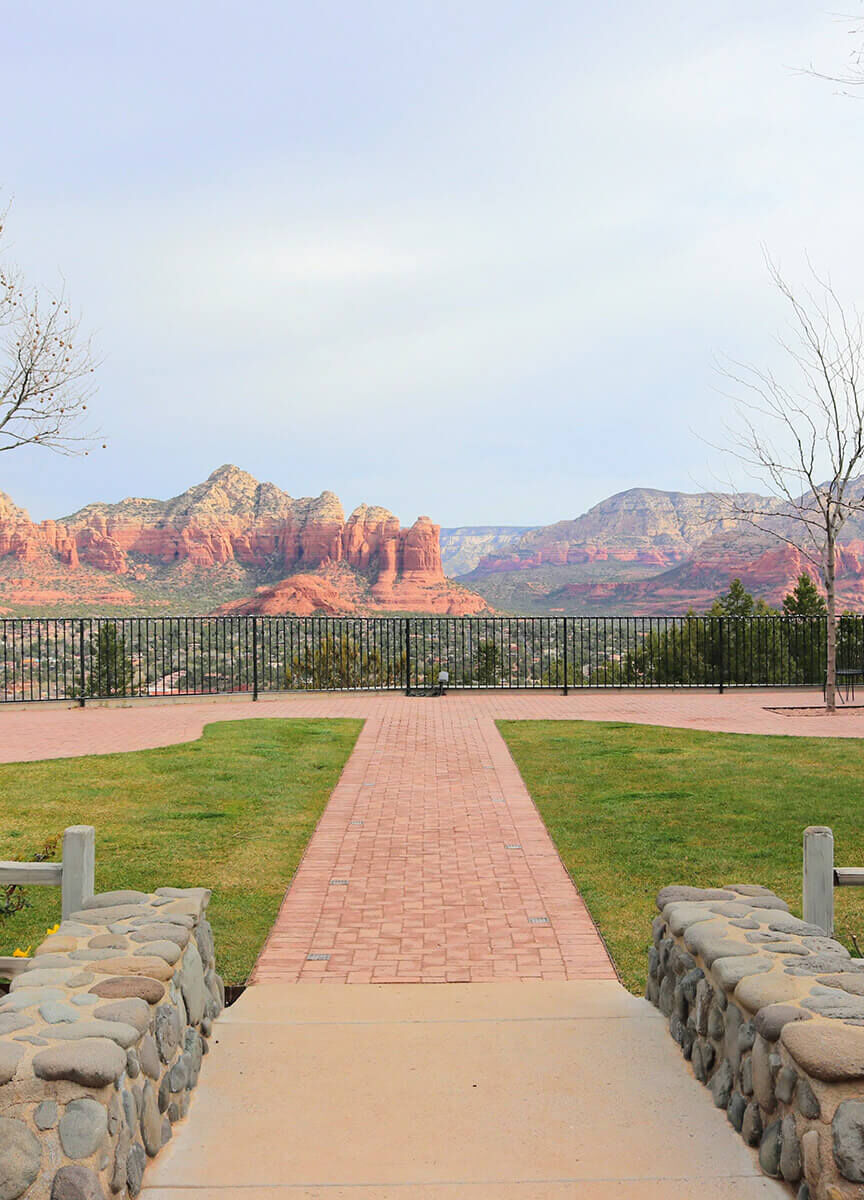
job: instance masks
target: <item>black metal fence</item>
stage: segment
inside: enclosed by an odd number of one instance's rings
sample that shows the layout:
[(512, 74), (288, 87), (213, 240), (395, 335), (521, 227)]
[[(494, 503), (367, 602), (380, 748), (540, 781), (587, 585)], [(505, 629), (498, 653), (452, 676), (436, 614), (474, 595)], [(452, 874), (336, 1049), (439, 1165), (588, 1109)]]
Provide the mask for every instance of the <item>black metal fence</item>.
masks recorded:
[[(451, 689), (527, 689), (705, 687), (822, 686), (825, 675), (827, 625), (824, 617), (438, 617), (320, 618), (230, 616), (226, 617), (94, 618), (17, 618), (0, 620), (0, 701), (66, 700), (126, 696), (171, 696), (245, 692), (253, 695), (284, 690), (420, 690), (434, 685), (441, 670), (448, 671)], [(864, 667), (864, 617), (843, 616), (838, 625), (838, 666)]]

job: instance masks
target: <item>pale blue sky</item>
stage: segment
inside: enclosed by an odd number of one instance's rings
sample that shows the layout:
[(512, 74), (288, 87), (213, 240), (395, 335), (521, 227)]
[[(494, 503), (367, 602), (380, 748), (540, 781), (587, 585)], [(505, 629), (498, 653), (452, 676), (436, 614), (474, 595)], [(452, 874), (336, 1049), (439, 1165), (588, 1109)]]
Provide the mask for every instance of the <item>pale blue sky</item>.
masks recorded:
[(299, 496), (334, 489), (349, 509), (363, 500), (388, 506), (407, 522), (424, 511), (443, 524), (544, 523), (574, 515), (614, 491), (637, 485), (690, 490), (712, 482), (712, 453), (690, 430), (715, 434), (724, 408), (711, 362), (718, 352), (773, 363), (782, 314), (766, 282), (760, 247), (764, 242), (792, 278), (800, 277), (805, 249), (853, 301), (864, 273), (860, 212), (864, 181), (864, 105), (795, 70), (811, 61), (828, 70), (842, 66), (850, 37), (828, 8), (798, 0), (733, 0), (722, 5), (451, 0), (130, 4), (4, 1), (1, 58), (5, 92), (0, 191), (14, 202), (5, 250), (34, 281), (54, 283), (61, 273), (104, 358), (93, 408), (110, 448), (77, 460), (24, 451), (1, 456), (0, 487), (38, 518), (61, 515), (90, 500), (176, 493), (229, 460)]

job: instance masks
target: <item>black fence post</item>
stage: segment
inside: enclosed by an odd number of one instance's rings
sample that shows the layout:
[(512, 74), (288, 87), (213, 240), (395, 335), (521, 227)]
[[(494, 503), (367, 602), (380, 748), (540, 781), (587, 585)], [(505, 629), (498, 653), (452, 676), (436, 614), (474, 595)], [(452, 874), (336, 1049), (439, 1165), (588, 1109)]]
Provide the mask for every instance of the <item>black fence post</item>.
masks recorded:
[(253, 651), (252, 655), (253, 663), (253, 702), (258, 700), (259, 679), (258, 674), (258, 617), (252, 617)]
[(724, 634), (725, 622), (723, 617), (719, 617), (720, 659), (720, 668), (719, 691), (720, 695), (724, 693), (724, 686), (726, 659)]
[(568, 651), (568, 626), (566, 615), (563, 619), (563, 652), (564, 674), (563, 693), (566, 697), (569, 693), (568, 680), (568, 668), (569, 664)]
[(411, 673), (410, 644), (410, 618), (405, 618), (404, 625), (405, 659), (405, 696), (410, 695)]
[(79, 655), (80, 677), (79, 706), (83, 708), (85, 705), (85, 662), (84, 639), (84, 623), (82, 618), (79, 622)]

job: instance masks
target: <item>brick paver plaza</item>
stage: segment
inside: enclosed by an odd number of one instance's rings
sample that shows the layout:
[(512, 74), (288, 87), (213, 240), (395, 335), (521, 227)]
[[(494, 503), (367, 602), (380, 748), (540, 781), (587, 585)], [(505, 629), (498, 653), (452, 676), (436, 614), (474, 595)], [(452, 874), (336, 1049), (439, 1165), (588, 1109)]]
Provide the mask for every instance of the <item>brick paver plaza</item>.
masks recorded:
[[(548, 695), (484, 693), (428, 699), (388, 695), (292, 695), (274, 700), (139, 704), (123, 708), (0, 710), (0, 757), (8, 761), (151, 747), (197, 738), (207, 722), (255, 717), (361, 717), (366, 722), (287, 894), (248, 988), (214, 1023), (213, 1044), (187, 1118), (147, 1171), (139, 1200), (286, 1200), (317, 1196), (362, 1200), (704, 1200), (785, 1200), (786, 1186), (763, 1176), (753, 1155), (682, 1062), (659, 1011), (618, 984), (604, 945), (564, 868), (494, 724), (496, 718), (611, 719), (744, 732), (862, 736), (864, 714), (850, 709), (831, 720), (814, 713), (771, 713), (771, 706), (813, 703), (810, 696), (607, 693)], [(297, 987), (305, 982), (351, 983), (351, 987)]]
[(276, 699), (149, 703), (120, 707), (4, 709), (0, 714), (0, 760), (13, 761), (153, 747), (197, 738), (206, 722), (257, 717), (363, 717), (366, 723), (287, 895), (254, 972), (253, 981), (380, 983), (614, 979), (615, 973), (604, 946), (545, 829), (494, 722), (496, 718), (620, 720), (732, 732), (855, 737), (864, 735), (864, 710), (850, 708), (831, 719), (814, 710), (788, 708), (819, 703), (812, 693), (591, 692), (571, 695), (478, 693), (431, 699), (375, 694), (294, 694)]

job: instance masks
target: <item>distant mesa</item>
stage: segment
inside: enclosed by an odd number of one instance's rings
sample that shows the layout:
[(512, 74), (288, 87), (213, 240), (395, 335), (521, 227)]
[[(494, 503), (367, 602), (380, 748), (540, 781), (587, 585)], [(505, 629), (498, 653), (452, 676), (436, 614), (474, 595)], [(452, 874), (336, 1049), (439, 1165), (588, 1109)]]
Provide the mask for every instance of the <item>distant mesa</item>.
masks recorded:
[[(777, 606), (803, 569), (815, 573), (800, 552), (767, 534), (729, 519), (728, 496), (634, 488), (604, 500), (579, 517), (543, 527), (463, 526), (443, 530), (425, 515), (406, 528), (385, 508), (364, 503), (347, 517), (332, 490), (299, 500), (229, 464), (213, 472), (207, 480), (166, 501), (133, 497), (114, 504), (92, 504), (60, 520), (37, 523), (0, 492), (0, 608), (6, 614), (61, 615), (71, 613), (245, 613), (337, 616), (406, 613), (469, 615), (486, 613), (668, 615), (706, 609), (736, 574), (750, 591)], [(864, 516), (854, 513), (843, 529), (838, 562), (838, 596), (841, 607), (864, 610)], [(758, 506), (773, 505), (782, 518), (781, 505), (762, 497)]]
[[(487, 601), (443, 576), (438, 526), (424, 516), (407, 529), (384, 507), (361, 505), (346, 519), (338, 496), (327, 490), (316, 498), (296, 499), (230, 464), (213, 471), (206, 481), (167, 501), (132, 497), (115, 504), (92, 504), (64, 518), (35, 523), (4, 494), (0, 492), (0, 605), (9, 610), (108, 607), (200, 611), (219, 605), (227, 611), (298, 613), (403, 611), (454, 613), (490, 611)], [(106, 585), (106, 575), (117, 581)]]
[[(749, 591), (777, 606), (803, 570), (816, 577), (814, 567), (800, 552), (770, 534), (730, 519), (730, 497), (720, 494), (670, 492), (636, 487), (606, 499), (581, 516), (531, 530), (481, 558), (474, 569), (458, 576), (459, 580), (488, 599), (500, 612), (673, 615), (708, 607), (715, 596), (727, 588), (731, 577), (740, 576)], [(864, 609), (864, 518), (854, 513), (844, 528), (838, 560), (838, 596), (843, 607)], [(753, 495), (756, 508), (775, 512), (789, 534), (795, 532), (779, 501)]]

